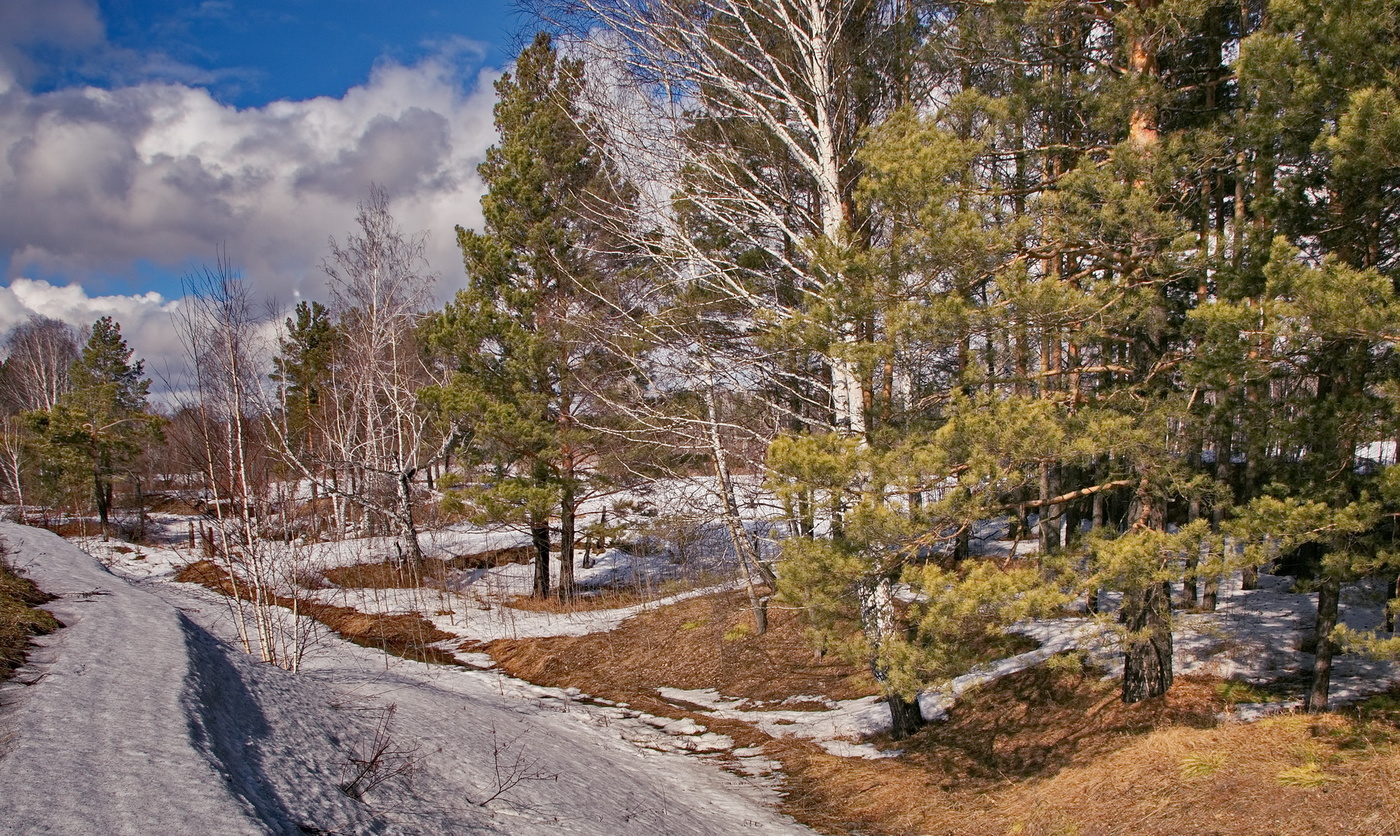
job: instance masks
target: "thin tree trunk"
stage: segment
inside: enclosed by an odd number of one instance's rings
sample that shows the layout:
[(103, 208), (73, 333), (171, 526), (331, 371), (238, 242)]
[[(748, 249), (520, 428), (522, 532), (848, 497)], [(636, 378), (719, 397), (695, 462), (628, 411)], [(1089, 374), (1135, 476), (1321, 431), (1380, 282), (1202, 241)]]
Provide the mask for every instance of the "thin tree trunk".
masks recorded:
[[(1200, 550), (1187, 554), (1185, 570), (1183, 578), (1183, 608), (1193, 609), (1199, 604), (1198, 589), (1198, 569), (1200, 561)], [(1200, 511), (1200, 498), (1193, 496), (1189, 502), (1188, 511), (1188, 522), (1194, 522), (1199, 519)]]
[(1400, 576), (1397, 576), (1395, 580), (1391, 585), (1391, 595), (1389, 596), (1392, 600), (1387, 602), (1385, 610), (1385, 631), (1394, 634), (1396, 631), (1396, 606), (1400, 606), (1400, 585)]
[(708, 437), (719, 490), (724, 504), (724, 520), (744, 575), (746, 591), (755, 622), (755, 632), (760, 635), (766, 633), (768, 626), (767, 611), (768, 597), (759, 594), (755, 574), (759, 575), (770, 587), (777, 583), (773, 573), (759, 561), (756, 549), (743, 525), (727, 460), (727, 455), (719, 431), (713, 385), (713, 375), (711, 371), (711, 385), (705, 392)]
[(421, 580), (424, 564), (424, 557), (419, 540), (413, 514), (411, 481), (414, 473), (413, 468), (398, 472), (396, 480), (399, 504), (399, 519), (400, 535), (414, 579)]
[[(1047, 504), (1039, 506), (1039, 516), (1038, 531), (1040, 554), (1045, 555), (1052, 554), (1060, 549), (1058, 505)], [(1051, 464), (1042, 462), (1039, 469), (1039, 499), (1043, 502), (1055, 496), (1054, 483)]]
[(538, 514), (531, 514), (530, 520), (531, 540), (536, 553), (533, 595), (538, 598), (544, 598), (549, 595), (550, 587), (550, 533), (547, 516)]
[(1327, 710), (1333, 656), (1337, 647), (1331, 635), (1338, 621), (1340, 590), (1340, 581), (1333, 577), (1324, 576), (1318, 590), (1318, 609), (1315, 627), (1316, 649), (1312, 683), (1307, 697), (1305, 709), (1310, 713), (1319, 713)]
[(560, 543), (560, 567), (557, 586), (557, 593), (560, 600), (571, 600), (575, 594), (575, 579), (574, 550), (576, 535), (577, 504), (575, 496), (575, 488), (572, 477), (572, 467), (564, 478), (561, 492), (560, 509), (561, 534)]

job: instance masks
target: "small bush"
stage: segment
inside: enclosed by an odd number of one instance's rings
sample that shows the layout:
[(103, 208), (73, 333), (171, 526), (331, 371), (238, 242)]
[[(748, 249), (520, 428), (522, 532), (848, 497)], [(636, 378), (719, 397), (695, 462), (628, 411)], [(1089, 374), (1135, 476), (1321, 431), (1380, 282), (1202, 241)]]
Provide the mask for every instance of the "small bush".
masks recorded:
[(1220, 701), (1228, 705), (1235, 705), (1245, 703), (1261, 703), (1270, 701), (1270, 696), (1251, 684), (1242, 680), (1228, 680), (1219, 684), (1216, 689), (1216, 693)]
[(753, 630), (748, 624), (740, 623), (729, 628), (723, 635), (723, 640), (727, 642), (738, 641), (747, 638), (753, 634)]

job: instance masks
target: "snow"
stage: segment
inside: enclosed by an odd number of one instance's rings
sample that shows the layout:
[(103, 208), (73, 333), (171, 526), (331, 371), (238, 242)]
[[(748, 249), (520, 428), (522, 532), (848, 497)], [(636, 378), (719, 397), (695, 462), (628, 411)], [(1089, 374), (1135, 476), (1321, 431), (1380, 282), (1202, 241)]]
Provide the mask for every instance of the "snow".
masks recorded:
[[(161, 668), (151, 685), (117, 681), (101, 692), (143, 694), (142, 703), (162, 707), (144, 723), (161, 728), (143, 744), (172, 754), (131, 764), (83, 741), (108, 738), (91, 729), (32, 745), (20, 731), (28, 757), (0, 756), (0, 814), (6, 822), (20, 771), (49, 769), (52, 777), (24, 773), (22, 786), (66, 786), (55, 776), (154, 771), (154, 780), (128, 779), (140, 796), (179, 794), (196, 813), (171, 812), (169, 820), (196, 821), (199, 813), (236, 823), (216, 832), (297, 832), (290, 822), (345, 832), (806, 833), (771, 810), (777, 765), (756, 749), (735, 749), (733, 741), (695, 721), (657, 717), (576, 692), (535, 686), (501, 674), (486, 654), (456, 650), (465, 641), (605, 633), (643, 610), (736, 587), (726, 533), (704, 520), (702, 496), (685, 555), (664, 540), (647, 556), (612, 549), (577, 575), (583, 586), (601, 587), (620, 578), (647, 579), (658, 597), (678, 577), (694, 587), (630, 607), (569, 613), (529, 612), (505, 603), (530, 591), (532, 567), (520, 565), (457, 571), (441, 589), (322, 589), (298, 594), (365, 611), (420, 614), (457, 639), (442, 644), (468, 667), (450, 668), (401, 661), (321, 633), (304, 671), (296, 677), (257, 663), (210, 637), (232, 639), (227, 600), (201, 588), (169, 581), (193, 556), (172, 548), (135, 547), (89, 540), (83, 544), (135, 585), (127, 588), (62, 540), (15, 526), (0, 531), (35, 561), (35, 578), (68, 593), (53, 609), (92, 634), (80, 639), (71, 628), (47, 639), (25, 679), (43, 674), (38, 684), (0, 690), (0, 730), (67, 728), (62, 718), (83, 704), (81, 674), (93, 667)], [(1291, 579), (1263, 575), (1259, 590), (1243, 591), (1237, 575), (1221, 584), (1218, 612), (1175, 614), (1176, 673), (1203, 673), (1260, 683), (1310, 669), (1313, 657), (1299, 649), (1312, 626), (1316, 596), (1291, 591)], [(898, 756), (864, 741), (889, 728), (889, 709), (875, 697), (840, 702), (808, 695), (759, 705), (707, 690), (659, 689), (659, 696), (689, 710), (751, 723), (769, 734), (811, 739), (835, 755), (868, 758)], [(1013, 628), (1041, 643), (1031, 651), (989, 663), (918, 698), (924, 718), (937, 722), (969, 690), (1073, 650), (1114, 673), (1121, 664), (1108, 594), (1105, 615), (1028, 622)], [(386, 717), (405, 773), (351, 800), (337, 786)], [(1337, 705), (1385, 689), (1400, 678), (1400, 666), (1341, 655), (1335, 662), (1332, 695)], [(524, 543), (522, 532), (456, 526), (424, 536), (426, 553), (444, 558)], [(93, 832), (126, 832), (105, 794), (123, 782), (70, 777), (67, 793), (98, 793), (73, 807), (55, 830), (82, 833), (80, 809), (103, 809)], [(384, 539), (300, 545), (299, 558), (318, 568), (377, 561), (394, 551)], [(1364, 587), (1349, 587), (1343, 597), (1343, 619), (1358, 630), (1377, 626), (1384, 595)], [(1035, 550), (1034, 540), (1008, 541), (1003, 519), (978, 528), (974, 550), (1007, 555)], [(114, 726), (141, 724), (135, 705), (102, 708)], [(1291, 707), (1277, 703), (1234, 708), (1232, 716), (1242, 720)], [(42, 766), (17, 766), (40, 752), (78, 752)], [(501, 766), (519, 780), (484, 807), (477, 804), (497, 791)], [(130, 600), (137, 615), (101, 617), (108, 605)], [(202, 794), (182, 792), (177, 772), (198, 775)], [(703, 759), (721, 757), (739, 774), (721, 772)], [(170, 532), (185, 531), (184, 517), (160, 520)], [(84, 589), (113, 593), (82, 598)], [(144, 636), (134, 652), (130, 635)]]
[[(352, 833), (667, 834), (810, 833), (772, 810), (773, 792), (760, 780), (733, 775), (681, 751), (719, 751), (733, 744), (692, 722), (658, 730), (628, 707), (585, 704), (576, 693), (528, 685), (493, 672), (410, 663), (324, 635), (303, 672), (293, 675), (231, 649), (228, 608), (212, 593), (182, 584), (127, 582), (106, 571), (80, 549), (48, 533), (4, 523), (0, 529), (14, 560), (44, 588), (62, 596), (49, 606), (68, 627), (40, 640), (32, 661), (0, 694), (0, 823), (17, 833)], [(339, 788), (352, 777), (354, 760), (367, 761), (376, 741), (384, 743), (379, 783), (354, 800)], [(126, 552), (124, 563), (161, 565), (164, 556)]]
[(3, 720), (10, 737), (0, 767), (0, 801), (6, 827), (16, 833), (104, 832), (122, 834), (160, 832), (263, 833), (247, 804), (222, 778), (217, 762), (200, 751), (195, 712), (187, 700), (193, 670), (189, 649), (190, 626), (177, 610), (113, 577), (55, 535), (7, 525), (2, 529), (15, 560), (42, 588), (62, 597), (49, 607), (66, 627), (44, 640), (21, 679), (39, 679), (31, 686), (9, 685), (0, 693), (6, 704)]

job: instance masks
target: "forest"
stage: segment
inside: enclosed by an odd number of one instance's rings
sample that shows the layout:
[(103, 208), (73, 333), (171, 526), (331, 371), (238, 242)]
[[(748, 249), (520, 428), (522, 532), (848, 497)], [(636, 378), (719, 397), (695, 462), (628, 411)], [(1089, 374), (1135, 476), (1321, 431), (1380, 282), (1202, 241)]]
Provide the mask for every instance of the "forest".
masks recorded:
[[(390, 538), (394, 566), (424, 571), (423, 531), (454, 521), (513, 526), (530, 538), (534, 597), (571, 601), (596, 547), (637, 537), (624, 494), (683, 481), (706, 485), (744, 590), (753, 634), (765, 633), (771, 606), (796, 609), (814, 646), (865, 666), (889, 707), (896, 740), (924, 725), (917, 695), (969, 671), (1007, 625), (1077, 609), (1114, 625), (1122, 656), (1122, 702), (1159, 698), (1173, 686), (1173, 611), (1213, 612), (1226, 577), (1253, 589), (1262, 570), (1290, 575), (1318, 598), (1306, 710), (1327, 711), (1333, 655), (1346, 651), (1395, 658), (1400, 536), (1400, 296), (1400, 5), (1390, 0), (978, 0), (547, 0), (535, 11), (542, 28), (496, 85), (498, 139), (481, 165), (483, 225), (456, 229), (467, 287), (437, 308), (441, 266), (425, 263), (422, 234), (397, 225), (386, 189), (370, 186), (352, 231), (328, 245), (324, 297), (272, 313), (245, 286), (232, 252), (190, 277), (176, 319), (188, 367), (160, 399), (110, 318), (81, 333), (56, 320), (32, 319), (4, 337), (0, 466), (6, 498), (29, 523), (91, 518), (104, 534), (140, 542), (149, 510), (178, 496), (200, 509), (187, 537), (222, 565), (234, 594), (256, 605), (240, 635), (263, 660), (294, 668), (296, 656), (269, 616), (298, 580), (298, 544), (371, 536)], [(1387, 589), (1386, 623), (1374, 633), (1338, 626), (1343, 586), (1366, 578)], [(988, 555), (983, 529), (1003, 525), (1010, 555)]]

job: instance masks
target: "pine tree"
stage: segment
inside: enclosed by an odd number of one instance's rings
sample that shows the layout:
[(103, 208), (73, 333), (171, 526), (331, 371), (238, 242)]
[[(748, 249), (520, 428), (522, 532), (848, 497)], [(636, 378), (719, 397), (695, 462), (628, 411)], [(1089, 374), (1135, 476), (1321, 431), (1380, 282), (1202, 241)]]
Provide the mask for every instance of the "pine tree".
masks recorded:
[(514, 70), (497, 81), (496, 124), (501, 136), (478, 170), (491, 191), (482, 200), (484, 223), (482, 231), (457, 230), (469, 283), (431, 326), (435, 344), (453, 360), (457, 373), (440, 395), (444, 407), (472, 425), (472, 454), (490, 470), (488, 490), (457, 490), (455, 499), (487, 508), (493, 516), (520, 519), (529, 527), (536, 552), (535, 595), (549, 595), (550, 519), (557, 514), (561, 528), (559, 595), (573, 595), (573, 555), (577, 510), (604, 444), (581, 420), (602, 408), (594, 395), (619, 373), (619, 360), (601, 344), (619, 333), (607, 320), (626, 314), (604, 301), (613, 297), (610, 286), (626, 268), (625, 248), (607, 239), (607, 226), (598, 221), (605, 207), (627, 205), (630, 189), (600, 156), (587, 118), (576, 105), (585, 74), (581, 61), (559, 57), (549, 36), (542, 33), (519, 56)]
[(81, 476), (91, 482), (93, 502), (105, 532), (114, 506), (114, 486), (146, 443), (159, 434), (158, 419), (146, 409), (151, 380), (143, 379), (144, 361), (131, 362), (132, 353), (121, 334), (120, 327), (111, 317), (104, 317), (93, 323), (88, 341), (69, 372), (72, 389), (60, 397), (53, 409), (46, 413), (31, 413), (35, 425), (57, 456), (63, 470), (73, 477)]

